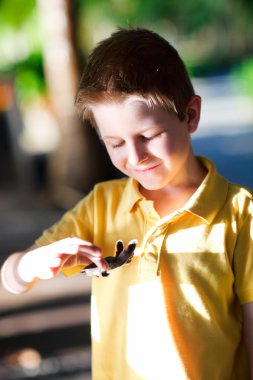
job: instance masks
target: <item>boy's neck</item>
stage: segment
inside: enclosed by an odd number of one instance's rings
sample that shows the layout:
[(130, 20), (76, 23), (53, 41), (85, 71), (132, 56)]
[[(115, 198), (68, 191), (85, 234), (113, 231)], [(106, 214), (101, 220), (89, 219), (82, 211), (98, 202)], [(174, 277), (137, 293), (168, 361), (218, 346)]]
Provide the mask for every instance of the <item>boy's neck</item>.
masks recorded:
[(161, 218), (183, 207), (184, 205), (201, 184), (207, 174), (207, 170), (199, 163), (195, 172), (195, 175), (191, 177), (188, 181), (182, 184), (169, 184), (161, 189), (155, 190), (148, 190), (140, 186), (140, 192), (144, 195), (146, 199), (153, 201), (155, 209)]

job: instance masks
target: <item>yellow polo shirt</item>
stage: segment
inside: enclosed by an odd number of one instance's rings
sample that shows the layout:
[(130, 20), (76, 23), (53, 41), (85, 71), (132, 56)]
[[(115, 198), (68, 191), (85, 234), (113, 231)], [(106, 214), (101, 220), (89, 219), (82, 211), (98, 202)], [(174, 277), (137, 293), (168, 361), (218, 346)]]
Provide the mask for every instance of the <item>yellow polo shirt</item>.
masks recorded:
[[(94, 380), (228, 380), (248, 380), (246, 355), (242, 342), (242, 316), (240, 304), (253, 301), (253, 195), (244, 188), (230, 183), (217, 173), (213, 164), (206, 159), (200, 158), (208, 170), (208, 174), (198, 189), (181, 209), (163, 218), (157, 214), (151, 201), (146, 200), (138, 190), (138, 184), (132, 179), (122, 179), (101, 183), (72, 210), (66, 213), (61, 221), (46, 231), (36, 244), (43, 245), (68, 236), (77, 236), (90, 241), (102, 248), (104, 256), (111, 255), (114, 251), (115, 240), (123, 239), (125, 243), (136, 237), (139, 243), (132, 263), (117, 269), (107, 278), (94, 278), (92, 286), (92, 368)], [(67, 275), (79, 272), (81, 267), (64, 270)]]

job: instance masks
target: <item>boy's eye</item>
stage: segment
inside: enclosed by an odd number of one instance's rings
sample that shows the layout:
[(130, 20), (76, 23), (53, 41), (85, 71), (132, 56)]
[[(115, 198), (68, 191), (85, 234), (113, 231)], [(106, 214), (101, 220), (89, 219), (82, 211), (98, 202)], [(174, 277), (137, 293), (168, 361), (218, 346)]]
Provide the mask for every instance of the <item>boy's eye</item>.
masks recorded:
[[(161, 135), (164, 132), (159, 132), (155, 134), (150, 136), (149, 135), (145, 136), (146, 135), (141, 135), (139, 136), (139, 140), (144, 142), (149, 141)], [(107, 143), (111, 148), (115, 149), (119, 148), (123, 146), (125, 142), (124, 140), (118, 142), (108, 141)]]
[(160, 134), (161, 136), (161, 132), (157, 133), (153, 135), (149, 136), (142, 135), (141, 138), (143, 141), (149, 141), (159, 136)]
[(122, 145), (123, 147), (124, 141), (121, 142), (115, 143), (110, 143), (110, 146), (115, 149), (116, 148), (120, 148)]

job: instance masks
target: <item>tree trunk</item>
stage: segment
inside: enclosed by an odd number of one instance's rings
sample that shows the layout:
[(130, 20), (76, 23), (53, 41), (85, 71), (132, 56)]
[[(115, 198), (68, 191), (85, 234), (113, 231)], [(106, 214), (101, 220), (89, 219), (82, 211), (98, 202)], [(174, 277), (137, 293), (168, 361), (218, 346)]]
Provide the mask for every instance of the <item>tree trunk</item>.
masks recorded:
[(60, 146), (51, 156), (49, 162), (50, 192), (51, 197), (57, 204), (66, 208), (71, 206), (99, 180), (115, 176), (111, 172), (112, 167), (106, 157), (101, 145), (98, 140), (94, 131), (83, 126), (76, 113), (74, 105), (74, 100), (80, 77), (74, 40), (74, 32), (75, 24), (72, 11), (73, 2), (70, 0), (37, 0), (41, 20), (43, 29), (43, 51), (45, 75), (51, 100), (61, 133), (61, 142)]

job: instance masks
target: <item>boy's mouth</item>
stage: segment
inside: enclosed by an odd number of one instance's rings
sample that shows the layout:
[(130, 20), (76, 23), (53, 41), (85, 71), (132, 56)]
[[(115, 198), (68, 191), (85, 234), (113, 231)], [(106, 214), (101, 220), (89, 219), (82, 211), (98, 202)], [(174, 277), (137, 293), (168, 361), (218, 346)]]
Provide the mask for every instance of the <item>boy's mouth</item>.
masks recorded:
[(140, 174), (147, 173), (151, 172), (152, 171), (158, 167), (159, 166), (161, 165), (159, 164), (155, 164), (157, 165), (153, 165), (149, 167), (139, 168), (134, 169), (134, 171)]

